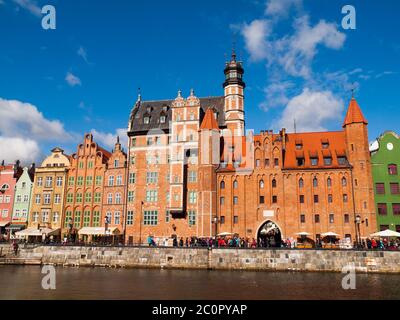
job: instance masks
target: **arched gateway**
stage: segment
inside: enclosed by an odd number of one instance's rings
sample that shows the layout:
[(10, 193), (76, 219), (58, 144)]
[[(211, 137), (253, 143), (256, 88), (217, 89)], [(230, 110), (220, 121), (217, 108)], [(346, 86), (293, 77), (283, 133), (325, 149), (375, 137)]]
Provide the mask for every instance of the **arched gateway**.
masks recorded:
[(272, 221), (268, 220), (263, 223), (258, 230), (257, 235), (257, 241), (260, 247), (281, 247), (282, 240), (282, 236), (281, 231), (277, 224)]

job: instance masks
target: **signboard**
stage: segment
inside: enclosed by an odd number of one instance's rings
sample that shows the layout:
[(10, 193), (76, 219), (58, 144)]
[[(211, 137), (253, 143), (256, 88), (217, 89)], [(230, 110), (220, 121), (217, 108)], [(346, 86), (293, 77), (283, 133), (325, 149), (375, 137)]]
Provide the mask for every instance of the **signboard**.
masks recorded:
[(274, 217), (274, 210), (264, 210), (263, 212), (263, 216), (266, 217)]

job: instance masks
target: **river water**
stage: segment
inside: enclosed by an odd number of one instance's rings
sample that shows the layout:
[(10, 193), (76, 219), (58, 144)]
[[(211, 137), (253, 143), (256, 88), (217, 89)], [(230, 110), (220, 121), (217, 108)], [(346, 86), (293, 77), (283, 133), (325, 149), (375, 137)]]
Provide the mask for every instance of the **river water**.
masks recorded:
[(34, 266), (0, 266), (0, 299), (88, 299), (92, 300), (101, 299), (131, 299), (170, 300), (226, 299), (231, 300), (235, 299), (246, 300), (285, 299), (295, 300), (318, 299), (400, 299), (400, 275), (360, 274), (356, 276), (356, 290), (342, 290), (342, 279), (344, 275), (337, 273), (304, 273), (284, 272), (214, 271), (134, 269), (71, 268), (56, 267), (56, 290), (44, 290), (41, 285), (42, 279), (41, 268)]

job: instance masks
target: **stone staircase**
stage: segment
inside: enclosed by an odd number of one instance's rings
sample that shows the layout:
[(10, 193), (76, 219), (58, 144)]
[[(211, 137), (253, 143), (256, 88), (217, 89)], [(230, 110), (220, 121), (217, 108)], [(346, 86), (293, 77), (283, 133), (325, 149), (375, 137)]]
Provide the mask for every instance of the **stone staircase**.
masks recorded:
[(40, 265), (42, 264), (42, 260), (38, 258), (29, 258), (21, 257), (21, 249), (17, 255), (15, 255), (11, 245), (0, 245), (0, 265)]

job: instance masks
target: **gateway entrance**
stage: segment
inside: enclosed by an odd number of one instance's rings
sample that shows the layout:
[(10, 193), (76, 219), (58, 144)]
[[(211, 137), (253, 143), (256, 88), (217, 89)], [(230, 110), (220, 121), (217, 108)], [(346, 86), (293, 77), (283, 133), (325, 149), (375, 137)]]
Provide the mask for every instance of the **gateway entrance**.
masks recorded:
[(259, 229), (257, 236), (257, 241), (259, 246), (262, 247), (268, 248), (269, 247), (281, 247), (282, 240), (281, 233), (281, 232), (278, 226), (272, 221), (266, 221)]

